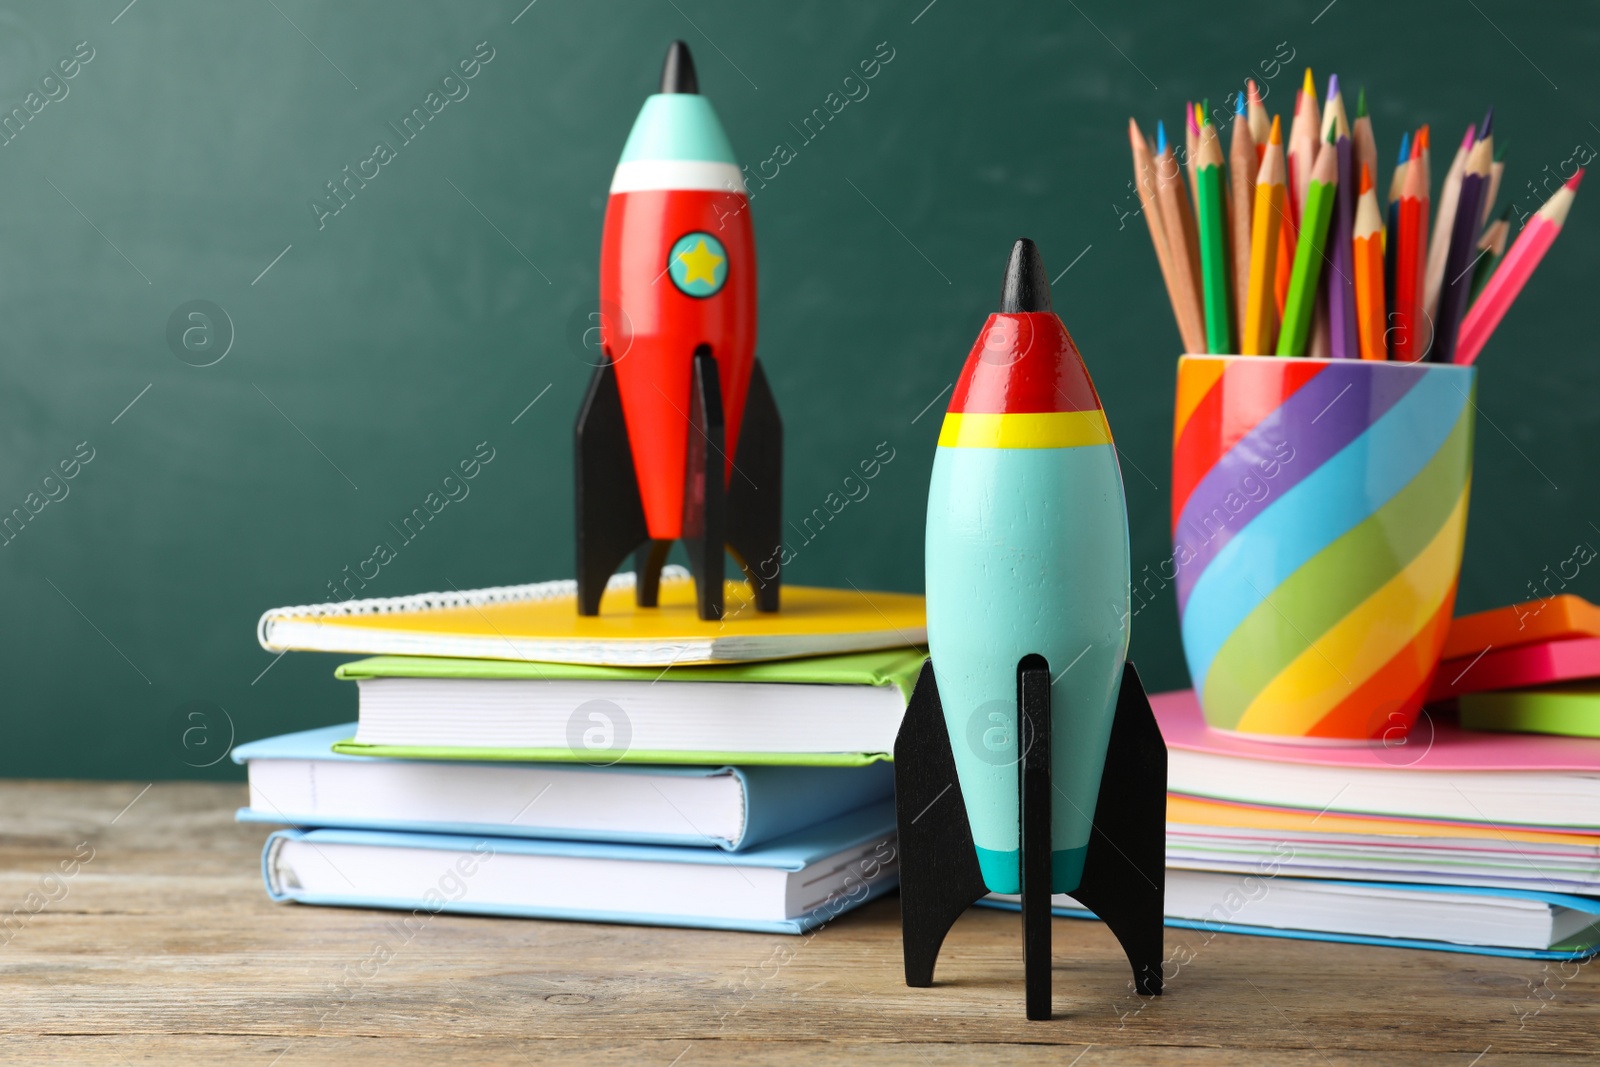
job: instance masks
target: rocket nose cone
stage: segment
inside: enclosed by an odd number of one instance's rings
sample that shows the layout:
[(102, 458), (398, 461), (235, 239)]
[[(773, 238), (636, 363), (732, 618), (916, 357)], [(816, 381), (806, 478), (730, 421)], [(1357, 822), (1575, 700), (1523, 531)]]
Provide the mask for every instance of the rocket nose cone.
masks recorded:
[(664, 94), (698, 94), (697, 76), (691, 55), (685, 42), (677, 40), (670, 45), (666, 55), (662, 71), (660, 92)]
[(1008, 261), (1003, 282), (999, 313), (1049, 312), (1053, 310), (1049, 283), (1041, 256), (1035, 244), (1030, 239), (1022, 238), (1015, 242)]

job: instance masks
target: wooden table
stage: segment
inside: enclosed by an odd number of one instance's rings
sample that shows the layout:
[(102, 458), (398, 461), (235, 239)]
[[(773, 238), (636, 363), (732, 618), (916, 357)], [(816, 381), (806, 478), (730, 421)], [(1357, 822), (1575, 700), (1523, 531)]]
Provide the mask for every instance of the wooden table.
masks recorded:
[(407, 940), (397, 939), (392, 913), (272, 904), (261, 889), (258, 859), (266, 828), (233, 823), (243, 787), (196, 783), (10, 782), (0, 783), (0, 1056), (4, 1063), (356, 1065), (422, 1062), (652, 1065), (898, 1063), (938, 1067), (979, 1063), (1340, 1065), (1568, 1063), (1600, 1053), (1599, 967), (1169, 931), (1168, 958), (1181, 962), (1164, 998), (1143, 1001), (1127, 991), (1129, 971), (1109, 933), (1092, 922), (1056, 921), (1055, 1020), (1028, 1024), (1022, 1017), (1019, 921), (1013, 914), (975, 909), (952, 930), (932, 989), (906, 989), (901, 978), (896, 899), (882, 899), (807, 938), (438, 915)]

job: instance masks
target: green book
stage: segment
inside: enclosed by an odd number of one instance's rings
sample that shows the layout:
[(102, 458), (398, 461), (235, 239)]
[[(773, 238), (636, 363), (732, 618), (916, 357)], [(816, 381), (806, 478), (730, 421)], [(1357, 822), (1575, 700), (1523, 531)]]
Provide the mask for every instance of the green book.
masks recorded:
[(386, 656), (342, 664), (335, 676), (358, 683), (360, 717), (355, 737), (332, 746), (340, 754), (416, 759), (517, 760), (573, 762), (601, 765), (621, 763), (861, 765), (890, 758), (901, 718), (927, 652), (919, 647), (732, 665), (641, 668), (489, 660)]
[(1600, 737), (1600, 683), (1587, 681), (1578, 683), (1536, 688), (1464, 694), (1458, 698), (1460, 721), (1463, 728), (1472, 730), (1539, 733), (1581, 737)]

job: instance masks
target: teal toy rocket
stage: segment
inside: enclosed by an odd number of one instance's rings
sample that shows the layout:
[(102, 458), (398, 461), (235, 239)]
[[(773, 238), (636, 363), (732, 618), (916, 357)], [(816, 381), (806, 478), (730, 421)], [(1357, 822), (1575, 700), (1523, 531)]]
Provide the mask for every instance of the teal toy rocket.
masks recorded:
[(988, 318), (958, 379), (938, 440), (930, 485), (926, 534), (926, 594), (930, 653), (896, 746), (908, 984), (926, 984), (948, 923), (938, 917), (988, 892), (1023, 895), (1029, 1018), (1049, 1017), (1049, 895), (1067, 892), (1117, 926), (1101, 908), (1128, 915), (1122, 925), (1144, 939), (1129, 955), (1144, 988), (1160, 988), (1165, 750), (1127, 655), (1131, 612), (1128, 522), (1118, 458), (1104, 410), (1077, 347), (1053, 308), (1042, 261), (1031, 241), (1018, 240), (1007, 265), (999, 310)]

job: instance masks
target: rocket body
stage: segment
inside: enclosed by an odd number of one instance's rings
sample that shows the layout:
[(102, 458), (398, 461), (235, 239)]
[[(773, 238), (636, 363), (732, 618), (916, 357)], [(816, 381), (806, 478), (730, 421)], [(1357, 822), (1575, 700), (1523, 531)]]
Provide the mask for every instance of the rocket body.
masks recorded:
[(716, 361), (726, 429), (724, 477), (730, 476), (754, 361), (757, 327), (756, 257), (746, 188), (728, 141), (708, 100), (695, 92), (667, 92), (650, 95), (635, 122), (614, 175), (606, 212), (600, 264), (601, 325), (603, 342), (614, 363), (639, 491), (650, 538), (666, 541), (682, 536), (693, 355), (698, 345), (708, 345)]
[(1130, 592), (1127, 514), (1119, 465), (1101, 404), (1074, 343), (1053, 311), (992, 314), (965, 364), (941, 431), (931, 479), (926, 538), (926, 588), (929, 643), (951, 746), (984, 881), (992, 892), (1019, 892), (1019, 776), (1023, 739), (1018, 736), (1018, 662), (1033, 653), (1047, 660), (1051, 676), (1052, 892), (1070, 892), (1079, 886), (1128, 647)]

